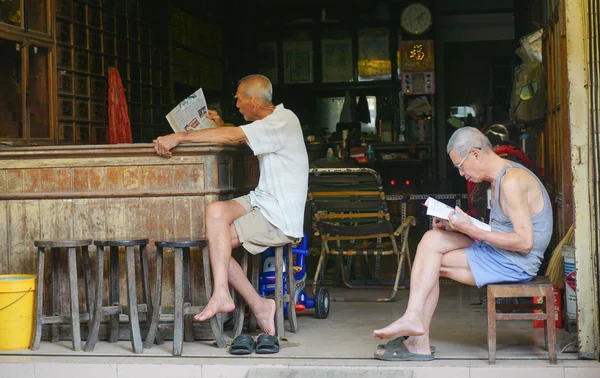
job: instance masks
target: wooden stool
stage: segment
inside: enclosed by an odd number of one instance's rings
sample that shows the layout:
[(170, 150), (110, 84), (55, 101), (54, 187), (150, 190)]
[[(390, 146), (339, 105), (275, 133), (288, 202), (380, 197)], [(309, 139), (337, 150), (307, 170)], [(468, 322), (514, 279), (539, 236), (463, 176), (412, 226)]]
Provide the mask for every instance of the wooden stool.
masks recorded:
[[(193, 323), (193, 316), (203, 310), (205, 306), (191, 306), (190, 253), (190, 248), (199, 247), (203, 249), (202, 259), (204, 272), (206, 299), (210, 298), (212, 291), (211, 272), (206, 238), (174, 238), (154, 241), (157, 249), (155, 306), (153, 310), (152, 319), (147, 338), (144, 343), (144, 347), (151, 348), (157, 331), (160, 318), (160, 313), (163, 308), (161, 303), (163, 263), (163, 248), (173, 248), (174, 254), (174, 293), (175, 297), (173, 321), (174, 321), (173, 355), (181, 356), (185, 332), (185, 341), (194, 342)], [(218, 317), (214, 316), (210, 321), (211, 326), (218, 348), (227, 347), (222, 333), (222, 328), (219, 324)]]
[[(93, 351), (99, 339), (98, 333), (103, 315), (110, 315), (109, 328), (110, 326), (108, 341), (113, 344), (119, 340), (119, 316), (124, 312), (120, 300), (119, 259), (119, 247), (125, 247), (126, 253), (126, 266), (128, 310), (131, 343), (133, 352), (142, 354), (143, 350), (139, 322), (139, 312), (145, 313), (149, 324), (151, 323), (152, 305), (148, 272), (147, 244), (150, 241), (146, 238), (118, 238), (94, 240), (97, 250), (96, 254), (97, 262), (97, 273), (96, 300), (92, 324), (85, 347), (85, 351)], [(105, 247), (110, 247), (109, 262), (109, 306), (103, 306), (104, 279), (103, 275), (104, 269), (104, 263)], [(137, 245), (139, 249), (142, 289), (144, 304), (138, 304), (136, 285), (136, 272), (135, 249)], [(156, 342), (163, 343), (162, 335), (158, 333)]]
[[(287, 311), (290, 330), (294, 333), (298, 333), (298, 326), (294, 301), (295, 285), (293, 263), (292, 244), (288, 243), (287, 245), (275, 246), (275, 262), (276, 268), (275, 291), (274, 298), (276, 306), (276, 314), (275, 318), (276, 336), (281, 337), (285, 335), (284, 318), (284, 303), (287, 303)], [(243, 326), (245, 307), (245, 303), (242, 297), (238, 298), (237, 311), (233, 335), (234, 338), (241, 334)], [(251, 281), (254, 288), (258, 291), (259, 276), (261, 268), (261, 256), (258, 254), (252, 256), (252, 266)], [(283, 250), (285, 246), (287, 249), (287, 254), (286, 259), (287, 267), (286, 271), (287, 275), (286, 280), (287, 286), (286, 295), (283, 295)], [(241, 263), (242, 268), (247, 275), (248, 269), (248, 252), (244, 251)], [(256, 322), (255, 317), (251, 314), (248, 326), (248, 331), (253, 332), (256, 328)]]
[[(496, 320), (545, 320), (545, 341), (551, 364), (557, 364), (554, 298), (553, 287), (548, 277), (537, 276), (530, 283), (498, 284), (488, 285), (487, 292), (488, 314), (488, 340), (489, 364), (495, 364), (496, 352)], [(496, 298), (535, 297), (544, 297), (544, 305), (540, 304), (496, 304)], [(533, 309), (546, 310), (542, 313), (497, 313), (496, 309), (503, 310), (535, 310)]]
[[(40, 344), (43, 324), (52, 324), (51, 335), (51, 342), (59, 342), (59, 325), (70, 322), (72, 329), (72, 343), (74, 351), (81, 350), (81, 341), (80, 320), (90, 321), (90, 315), (93, 311), (93, 299), (91, 270), (88, 247), (93, 242), (89, 239), (77, 240), (64, 239), (60, 240), (35, 240), (34, 244), (38, 249), (38, 263), (36, 291), (36, 313), (34, 335), (31, 345), (31, 350), (37, 350)], [(60, 301), (60, 283), (61, 279), (60, 268), (60, 254), (61, 248), (67, 248), (68, 258), (68, 270), (70, 306), (70, 314), (61, 314)], [(43, 316), (44, 284), (45, 248), (51, 248), (52, 256), (52, 316)], [(87, 313), (79, 314), (79, 306), (76, 251), (77, 247), (81, 247), (83, 260)]]

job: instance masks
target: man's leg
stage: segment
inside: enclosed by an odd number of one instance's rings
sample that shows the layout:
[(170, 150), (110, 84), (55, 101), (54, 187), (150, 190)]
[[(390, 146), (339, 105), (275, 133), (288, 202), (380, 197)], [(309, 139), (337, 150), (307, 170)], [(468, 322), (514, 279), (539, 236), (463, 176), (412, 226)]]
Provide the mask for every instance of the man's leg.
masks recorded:
[(259, 328), (265, 333), (271, 335), (275, 335), (275, 329), (274, 318), (276, 310), (275, 300), (262, 298), (256, 291), (244, 273), (243, 270), (237, 261), (233, 258), (231, 258), (229, 266), (229, 282), (244, 299), (249, 306), (251, 311), (256, 317)]
[[(425, 304), (423, 315), (423, 324), (425, 331), (424, 335), (411, 337), (404, 343), (412, 353), (426, 354), (430, 354), (430, 343), (429, 334), (431, 320), (436, 309), (439, 297), (439, 280), (436, 280), (433, 288), (427, 297)], [(440, 270), (440, 276), (449, 278), (462, 283), (470, 285), (476, 285), (463, 249), (449, 252), (443, 255)]]
[[(402, 317), (383, 329), (375, 330), (373, 336), (377, 338), (392, 338), (400, 336), (420, 336), (429, 331), (425, 328), (425, 309), (428, 309), (429, 322), (437, 304), (437, 300), (439, 296), (439, 288), (433, 291), (439, 281), (444, 255), (448, 255), (444, 262), (453, 266), (456, 254), (448, 254), (455, 251), (464, 255), (464, 248), (472, 246), (473, 240), (462, 234), (437, 230), (430, 230), (425, 234), (418, 247), (411, 275), (411, 282), (408, 308)], [(462, 272), (454, 275), (468, 282), (470, 270), (465, 271), (462, 265)]]
[(246, 211), (242, 205), (233, 199), (228, 201), (220, 201), (212, 203), (206, 208), (206, 234), (214, 283), (214, 291), (205, 308), (201, 313), (195, 316), (195, 319), (199, 321), (205, 321), (211, 318), (218, 313), (225, 313), (233, 311), (235, 307), (229, 291), (228, 282), (228, 275), (232, 250), (232, 239), (231, 232), (234, 220), (244, 215)]

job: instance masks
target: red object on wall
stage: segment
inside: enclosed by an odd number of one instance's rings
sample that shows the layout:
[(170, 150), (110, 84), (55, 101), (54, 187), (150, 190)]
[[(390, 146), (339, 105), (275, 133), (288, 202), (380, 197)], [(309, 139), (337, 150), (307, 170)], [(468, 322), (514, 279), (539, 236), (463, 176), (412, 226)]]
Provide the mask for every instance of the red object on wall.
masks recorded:
[[(562, 313), (562, 295), (561, 291), (557, 286), (553, 286), (554, 299), (555, 321), (555, 325), (557, 329), (563, 328)], [(544, 328), (544, 320), (534, 320), (534, 328)], [(533, 297), (534, 303), (543, 304), (543, 297)], [(541, 310), (534, 310), (534, 312), (541, 312)]]
[(128, 106), (126, 100), (125, 90), (122, 84), (120, 75), (117, 69), (113, 67), (109, 69), (109, 92), (108, 96), (109, 110), (109, 144), (126, 143), (132, 143), (132, 139), (131, 126), (128, 114)]

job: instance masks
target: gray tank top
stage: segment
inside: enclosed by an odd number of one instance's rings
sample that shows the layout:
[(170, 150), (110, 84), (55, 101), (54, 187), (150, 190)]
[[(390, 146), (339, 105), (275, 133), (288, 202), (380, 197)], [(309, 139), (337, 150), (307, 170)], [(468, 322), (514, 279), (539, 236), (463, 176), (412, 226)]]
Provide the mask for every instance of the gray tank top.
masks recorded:
[(510, 233), (513, 232), (513, 225), (509, 218), (502, 211), (499, 204), (499, 197), (501, 180), (508, 168), (518, 168), (523, 169), (530, 173), (536, 179), (540, 186), (544, 200), (544, 208), (536, 215), (532, 219), (534, 238), (534, 242), (532, 250), (528, 254), (506, 250), (498, 247), (492, 247), (512, 262), (521, 268), (528, 274), (532, 276), (536, 276), (551, 238), (553, 229), (553, 221), (552, 208), (549, 196), (543, 184), (535, 174), (525, 167), (517, 163), (511, 162), (503, 167), (496, 180), (496, 188), (494, 193), (493, 204), (490, 216), (490, 223), (492, 232)]

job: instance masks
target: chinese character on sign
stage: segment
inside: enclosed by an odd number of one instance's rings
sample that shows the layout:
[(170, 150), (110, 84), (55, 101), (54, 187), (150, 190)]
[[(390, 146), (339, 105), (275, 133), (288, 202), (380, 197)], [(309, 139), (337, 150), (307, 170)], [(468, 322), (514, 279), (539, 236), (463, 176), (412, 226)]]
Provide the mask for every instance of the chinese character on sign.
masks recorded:
[(414, 60), (421, 61), (425, 58), (425, 53), (423, 50), (423, 44), (414, 44), (411, 49), (409, 57)]

